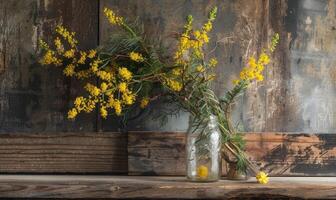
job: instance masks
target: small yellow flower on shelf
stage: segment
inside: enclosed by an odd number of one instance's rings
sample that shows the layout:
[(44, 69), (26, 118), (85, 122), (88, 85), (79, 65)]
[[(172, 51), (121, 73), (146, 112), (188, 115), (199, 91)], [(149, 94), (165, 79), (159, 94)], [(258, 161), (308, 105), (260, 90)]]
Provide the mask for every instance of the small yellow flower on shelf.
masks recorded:
[(261, 184), (266, 184), (270, 181), (269, 180), (268, 174), (264, 173), (266, 172), (260, 171), (256, 176), (257, 181)]
[(200, 165), (197, 169), (197, 173), (198, 177), (202, 179), (206, 179), (208, 176), (208, 168), (206, 166), (202, 165)]

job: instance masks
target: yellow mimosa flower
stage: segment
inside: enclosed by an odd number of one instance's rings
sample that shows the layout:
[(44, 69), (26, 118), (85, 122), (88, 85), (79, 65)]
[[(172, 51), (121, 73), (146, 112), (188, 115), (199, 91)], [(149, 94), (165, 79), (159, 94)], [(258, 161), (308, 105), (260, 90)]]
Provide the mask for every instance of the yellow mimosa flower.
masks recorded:
[(146, 97), (142, 99), (140, 103), (140, 106), (143, 110), (149, 103), (149, 99), (150, 98)]
[(104, 8), (104, 13), (110, 23), (110, 24), (115, 25), (122, 25), (123, 23), (123, 18), (119, 16), (117, 16), (111, 9), (105, 8)]
[(100, 112), (101, 118), (102, 116), (105, 120), (108, 114), (107, 109), (106, 111), (106, 107), (102, 107), (100, 108)]
[(132, 72), (130, 72), (127, 68), (123, 67), (121, 68), (119, 68), (119, 74), (122, 78), (126, 80), (130, 80), (132, 77)]
[(133, 51), (129, 53), (129, 55), (130, 59), (136, 62), (143, 62), (144, 60), (144, 59), (142, 55), (142, 54), (135, 52), (134, 53)]
[(69, 109), (68, 115), (68, 119), (74, 119), (77, 115), (78, 113), (76, 109), (74, 108), (70, 110)]
[(257, 181), (261, 184), (266, 184), (270, 181), (269, 180), (268, 174), (264, 173), (266, 172), (260, 171), (256, 176)]

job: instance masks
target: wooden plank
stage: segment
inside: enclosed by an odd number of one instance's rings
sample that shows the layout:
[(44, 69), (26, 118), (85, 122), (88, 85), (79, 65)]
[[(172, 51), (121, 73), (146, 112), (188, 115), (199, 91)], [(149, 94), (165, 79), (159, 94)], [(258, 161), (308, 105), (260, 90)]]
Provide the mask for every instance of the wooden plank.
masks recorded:
[(0, 135), (0, 173), (101, 173), (114, 174), (127, 173), (127, 135), (120, 133), (38, 133), (35, 134), (9, 133)]
[(274, 176), (335, 176), (336, 174), (335, 170), (336, 162), (336, 134), (297, 134), (269, 133), (251, 133), (246, 135), (247, 147), (246, 149), (252, 160), (258, 164), (261, 169), (267, 171)]
[(139, 177), (117, 176), (32, 176), (15, 175), (11, 176), (0, 176), (0, 198), (68, 198), (85, 199), (92, 198), (96, 199), (100, 198), (109, 199), (336, 199), (336, 179), (332, 178), (315, 178), (307, 177), (303, 178), (291, 177), (283, 177), (271, 178), (270, 183), (265, 185), (260, 185), (253, 179), (242, 182), (222, 180), (218, 182), (202, 184), (198, 183), (187, 182), (184, 177)]
[(73, 97), (80, 93), (78, 81), (73, 81), (63, 76), (60, 69), (44, 67), (38, 64), (37, 51), (38, 40), (42, 38), (50, 43), (53, 36), (52, 32), (58, 23), (62, 23), (72, 31), (76, 31), (80, 44), (79, 49), (89, 49), (97, 46), (98, 30), (98, 0), (33, 0), (21, 1), (10, 0), (6, 1), (0, 1), (0, 116), (0, 132), (46, 132), (69, 131), (92, 131), (96, 130), (95, 123), (97, 118), (94, 114), (79, 117), (76, 121), (72, 122), (67, 120), (66, 115)]
[(186, 170), (185, 159), (186, 156), (185, 151), (185, 133), (163, 132), (128, 132), (128, 173), (131, 175), (185, 175), (185, 168)]
[[(284, 133), (246, 133), (244, 136), (247, 142), (246, 147), (246, 151), (252, 161), (258, 165), (261, 169), (273, 176), (336, 176), (335, 168), (336, 164), (336, 135), (332, 134), (316, 134)], [(181, 133), (142, 132), (130, 132), (128, 135), (128, 164), (129, 174), (134, 175), (185, 175), (185, 133)], [(223, 167), (223, 175), (227, 169)]]

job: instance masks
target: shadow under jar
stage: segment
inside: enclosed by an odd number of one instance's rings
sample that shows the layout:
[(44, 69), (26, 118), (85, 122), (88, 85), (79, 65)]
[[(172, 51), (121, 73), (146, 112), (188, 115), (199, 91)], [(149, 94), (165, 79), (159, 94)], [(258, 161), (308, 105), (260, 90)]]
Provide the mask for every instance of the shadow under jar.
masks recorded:
[(221, 134), (218, 128), (217, 123), (217, 118), (212, 115), (204, 119), (200, 119), (194, 116), (190, 116), (189, 121), (189, 125), (187, 133), (186, 154), (187, 152), (187, 179), (191, 181), (198, 182), (211, 182), (218, 181), (221, 177)]

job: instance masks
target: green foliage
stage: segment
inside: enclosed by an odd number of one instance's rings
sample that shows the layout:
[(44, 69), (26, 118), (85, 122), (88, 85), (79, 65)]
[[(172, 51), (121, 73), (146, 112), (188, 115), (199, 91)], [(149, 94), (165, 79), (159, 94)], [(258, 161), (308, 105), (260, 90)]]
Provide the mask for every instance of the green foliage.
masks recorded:
[(235, 85), (234, 88), (233, 88), (227, 92), (223, 98), (222, 97), (220, 101), (223, 105), (224, 103), (224, 107), (227, 107), (231, 105), (239, 95), (242, 95), (248, 86), (249, 85), (249, 81), (243, 80), (241, 81), (239, 81), (238, 84)]

